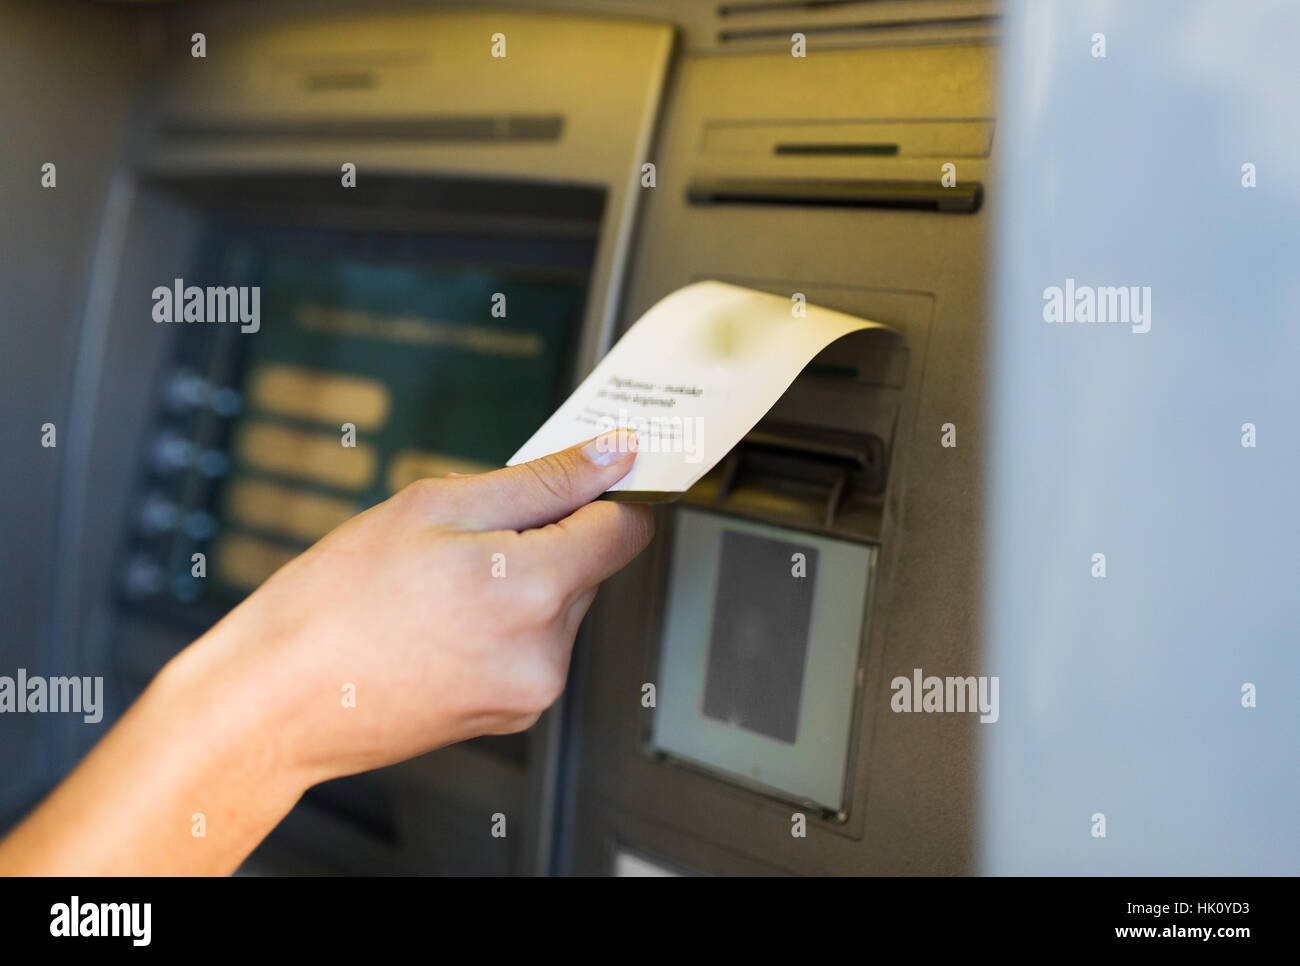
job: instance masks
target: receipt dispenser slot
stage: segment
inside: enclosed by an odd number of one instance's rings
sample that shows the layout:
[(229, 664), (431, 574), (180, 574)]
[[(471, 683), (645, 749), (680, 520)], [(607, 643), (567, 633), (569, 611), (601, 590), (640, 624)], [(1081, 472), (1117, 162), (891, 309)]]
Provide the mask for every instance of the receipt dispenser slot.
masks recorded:
[(734, 495), (752, 492), (780, 494), (785, 501), (799, 501), (811, 511), (819, 511), (822, 527), (833, 529), (845, 501), (853, 494), (875, 494), (883, 490), (885, 470), (885, 443), (873, 434), (830, 432), (815, 433), (806, 428), (782, 424), (764, 424), (747, 435), (724, 462), (714, 501), (727, 504)]

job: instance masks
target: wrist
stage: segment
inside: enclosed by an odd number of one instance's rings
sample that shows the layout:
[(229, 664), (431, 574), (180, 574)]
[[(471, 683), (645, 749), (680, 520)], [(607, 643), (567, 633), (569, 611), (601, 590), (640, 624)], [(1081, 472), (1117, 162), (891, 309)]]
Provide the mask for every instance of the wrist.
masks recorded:
[(202, 639), (169, 663), (94, 749), (0, 848), (0, 866), (7, 872), (90, 875), (227, 874), (235, 870), (290, 810), (311, 781), (276, 735), (274, 715), (268, 714), (256, 686), (257, 674), (231, 663), (222, 634)]
[(249, 791), (271, 811), (286, 813), (304, 792), (324, 777), (313, 773), (303, 752), (305, 737), (296, 733), (290, 701), (286, 702), (257, 645), (222, 622), (168, 663), (147, 689), (141, 704), (154, 711), (159, 721), (171, 722), (170, 730), (181, 747), (196, 755), (211, 773), (204, 780), (226, 782)]

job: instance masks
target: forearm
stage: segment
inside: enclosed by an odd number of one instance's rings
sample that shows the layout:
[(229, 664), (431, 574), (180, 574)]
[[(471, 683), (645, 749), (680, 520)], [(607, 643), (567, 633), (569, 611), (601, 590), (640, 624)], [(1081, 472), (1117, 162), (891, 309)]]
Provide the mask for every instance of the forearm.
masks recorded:
[(0, 846), (0, 873), (68, 875), (230, 874), (292, 807), (308, 784), (280, 749), (255, 692), (203, 674), (206, 654), (198, 648), (214, 643), (203, 639), (166, 668), (90, 754)]
[[(620, 431), (530, 463), (469, 477), (419, 481), (340, 526), (285, 566), (163, 670), (140, 699), (77, 769), (0, 846), (0, 874), (227, 874), (234, 870), (312, 784), (388, 765), (476, 735), (509, 733), (529, 727), (564, 686), (576, 627), (600, 582), (626, 564), (651, 538), (654, 522), (646, 509), (594, 500), (631, 469), (635, 439)], [(495, 571), (508, 558), (511, 578)]]

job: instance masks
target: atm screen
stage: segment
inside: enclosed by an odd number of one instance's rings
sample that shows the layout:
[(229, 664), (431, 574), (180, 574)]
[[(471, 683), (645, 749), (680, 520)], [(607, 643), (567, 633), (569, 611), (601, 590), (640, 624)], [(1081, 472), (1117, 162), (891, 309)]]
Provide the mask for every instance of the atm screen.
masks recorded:
[[(367, 232), (213, 223), (189, 284), (257, 287), (261, 295), (258, 327), (197, 323), (181, 330), (175, 366), (163, 377), (156, 427), (147, 446), (123, 590), (135, 603), (186, 605), (202, 600), (223, 608), (237, 601), (286, 561), (340, 523), (418, 478), (500, 466), (562, 400), (569, 389), (595, 239)], [(194, 553), (205, 554), (206, 575), (193, 575)]]
[(660, 651), (656, 709), (650, 744), (654, 750), (718, 776), (790, 800), (837, 812), (845, 808), (845, 781), (864, 622), (875, 566), (875, 546), (805, 533), (683, 507), (676, 512), (666, 615)]

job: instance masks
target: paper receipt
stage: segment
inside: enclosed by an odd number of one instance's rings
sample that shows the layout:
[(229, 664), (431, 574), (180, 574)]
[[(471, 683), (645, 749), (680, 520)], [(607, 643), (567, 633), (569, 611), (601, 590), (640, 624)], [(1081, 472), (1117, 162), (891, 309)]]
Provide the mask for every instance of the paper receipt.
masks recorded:
[(621, 492), (654, 501), (683, 493), (712, 468), (759, 422), (804, 368), (826, 346), (852, 332), (886, 326), (839, 312), (718, 281), (702, 281), (680, 288), (655, 304), (628, 329), (575, 391), (510, 459), (509, 465), (536, 459), (616, 428), (631, 428), (638, 436), (638, 457), (632, 470), (610, 489), (611, 497)]

